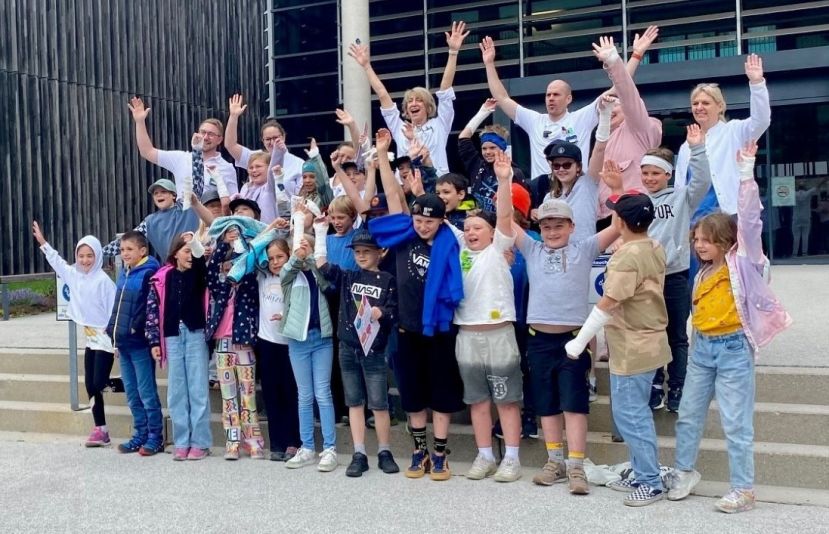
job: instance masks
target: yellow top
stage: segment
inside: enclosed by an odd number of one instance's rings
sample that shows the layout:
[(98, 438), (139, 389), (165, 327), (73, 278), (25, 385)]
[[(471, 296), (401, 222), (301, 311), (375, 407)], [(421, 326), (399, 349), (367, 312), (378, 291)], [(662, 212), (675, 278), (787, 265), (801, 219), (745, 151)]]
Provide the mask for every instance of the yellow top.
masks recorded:
[(708, 335), (722, 335), (732, 333), (740, 330), (742, 326), (736, 307), (736, 303), (732, 292), (727, 264), (723, 264), (723, 266), (697, 285), (693, 295), (693, 306), (692, 321), (693, 327), (701, 333)]

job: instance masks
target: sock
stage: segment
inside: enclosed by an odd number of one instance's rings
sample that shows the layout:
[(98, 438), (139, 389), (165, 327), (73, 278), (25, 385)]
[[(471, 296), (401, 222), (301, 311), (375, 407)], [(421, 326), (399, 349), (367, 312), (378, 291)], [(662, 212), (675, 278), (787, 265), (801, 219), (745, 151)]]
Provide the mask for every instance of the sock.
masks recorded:
[(583, 467), (584, 460), (585, 456), (584, 452), (572, 451), (568, 451), (567, 468), (578, 467)]
[(413, 438), (416, 450), (424, 451), (428, 450), (427, 446), (426, 435), (426, 428), (417, 428), (411, 427), (411, 434)]
[(551, 461), (560, 462), (564, 462), (564, 455), (563, 451), (564, 447), (564, 444), (560, 442), (546, 442), (546, 448), (548, 453), (548, 457)]
[(378, 453), (384, 451), (389, 451), (390, 453), (390, 445), (386, 444), (379, 444), (378, 447)]
[(480, 447), (478, 448), (479, 454), (483, 456), (486, 460), (494, 461), (495, 459), (492, 447), (491, 446), (489, 447)]
[(519, 446), (505, 446), (505, 453), (504, 458), (507, 459), (507, 458), (515, 460), (519, 459)]
[(108, 429), (107, 425), (103, 425), (99, 427), (102, 432), (108, 433)]
[(355, 454), (357, 453), (361, 453), (366, 456), (366, 449), (364, 444), (359, 444), (355, 443), (354, 446), (354, 450)]
[(440, 438), (434, 437), (434, 449), (436, 453), (441, 454), (445, 454), (447, 449), (447, 444), (448, 438)]

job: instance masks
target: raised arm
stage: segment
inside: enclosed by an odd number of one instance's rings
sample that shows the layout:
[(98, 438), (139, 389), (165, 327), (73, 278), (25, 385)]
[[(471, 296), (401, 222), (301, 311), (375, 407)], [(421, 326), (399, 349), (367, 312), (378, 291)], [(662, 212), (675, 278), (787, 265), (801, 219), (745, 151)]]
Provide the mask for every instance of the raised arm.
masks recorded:
[(511, 99), (499, 77), (495, 65), (495, 45), (492, 37), (486, 36), (479, 46), (482, 53), (482, 57), (486, 70), (488, 87), (493, 98), (497, 101), (498, 105), (511, 120), (515, 120), (516, 112), (518, 105), (513, 99)]
[(471, 138), (480, 125), (484, 121), (493, 113), (498, 104), (497, 100), (493, 98), (489, 98), (484, 103), (476, 114), (476, 115), (472, 117), (468, 123), (460, 133), (459, 135), (459, 139)]
[(605, 153), (610, 134), (612, 111), (618, 100), (608, 95), (602, 95), (599, 100), (599, 122), (596, 131), (596, 141), (588, 163), (587, 175), (598, 183), (601, 170), (602, 172), (605, 157)]
[(136, 140), (140, 155), (149, 162), (156, 164), (158, 163), (158, 150), (154, 147), (149, 135), (146, 125), (146, 119), (150, 112), (151, 108), (146, 108), (143, 102), (139, 97), (136, 96), (131, 98), (130, 102), (128, 105), (135, 123)]
[(686, 127), (687, 132), (686, 139), (691, 153), (689, 165), (691, 169), (691, 179), (687, 186), (688, 202), (692, 211), (696, 211), (710, 189), (711, 183), (711, 172), (705, 144), (705, 134), (697, 124), (692, 124)]
[[(599, 174), (601, 179), (610, 190), (612, 195), (623, 193), (623, 182), (621, 169), (615, 161), (611, 160), (606, 160), (602, 170)], [(615, 223), (611, 225), (598, 233), (598, 247), (600, 251), (604, 251), (615, 241), (620, 237), (619, 231), (615, 227)], [(617, 217), (614, 212), (613, 217)]]
[(452, 87), (456, 70), (459, 51), (465, 38), (469, 35), (470, 31), (465, 31), (466, 27), (465, 22), (461, 21), (456, 21), (452, 23), (451, 32), (445, 32), (446, 39), (448, 48), (449, 48), (447, 62), (444, 71), (439, 90), (444, 91)]
[[(348, 177), (342, 169), (343, 158), (336, 150), (331, 156), (331, 162), (340, 183), (348, 196), (351, 200), (358, 214), (362, 214), (370, 210), (370, 206), (368, 203), (371, 199), (366, 192), (367, 201), (362, 197), (356, 186)], [(368, 183), (368, 175), (367, 177), (367, 185)]]
[(371, 66), (368, 45), (351, 44), (349, 46), (348, 55), (355, 59), (364, 70), (371, 86), (374, 91), (378, 96), (381, 108), (390, 108), (394, 106), (393, 101), (384, 85)]
[(238, 120), (241, 115), (246, 109), (248, 105), (243, 105), (243, 97), (239, 94), (234, 94), (229, 100), (229, 116), (225, 131), (224, 140), (225, 148), (228, 150), (235, 160), (240, 160), (244, 147), (238, 143), (237, 136)]
[(512, 237), (514, 234), (512, 228), (513, 215), (512, 194), (512, 178), (513, 172), (510, 158), (503, 152), (499, 152), (493, 164), (494, 171), (498, 181), (496, 207), (496, 227), (499, 232), (508, 237)]
[(638, 90), (631, 76), (625, 68), (617, 51), (612, 37), (601, 36), (599, 40), (599, 44), (593, 43), (594, 55), (602, 62), (614, 86), (624, 113), (625, 121), (632, 132), (641, 136), (646, 136), (650, 126), (650, 119), (644, 103), (640, 97)]
[(335, 111), (337, 118), (337, 122), (347, 128), (349, 132), (351, 142), (355, 145), (355, 155), (359, 150), (359, 142), (361, 136), (355, 120), (349, 112), (343, 109), (336, 109)]
[(758, 187), (754, 177), (754, 166), (757, 149), (756, 141), (749, 141), (736, 155), (740, 178), (738, 198), (737, 227), (738, 254), (747, 256), (753, 263), (758, 264), (765, 262), (765, 258), (762, 248), (762, 226), (761, 213), (763, 208), (760, 200)]
[(378, 130), (375, 138), (375, 142), (378, 155), (378, 166), (390, 214), (397, 214), (403, 212), (403, 204), (401, 200), (402, 189), (396, 180), (387, 155), (391, 140), (391, 133), (386, 128)]
[(771, 112), (768, 91), (764, 74), (762, 58), (753, 53), (747, 57), (745, 64), (745, 73), (749, 81), (750, 97), (750, 118), (738, 121), (740, 125), (740, 142), (745, 143), (758, 140), (768, 128), (771, 120)]
[(625, 67), (632, 79), (645, 54), (652, 43), (658, 36), (659, 28), (651, 24), (641, 36), (636, 32), (632, 46), (633, 52)]

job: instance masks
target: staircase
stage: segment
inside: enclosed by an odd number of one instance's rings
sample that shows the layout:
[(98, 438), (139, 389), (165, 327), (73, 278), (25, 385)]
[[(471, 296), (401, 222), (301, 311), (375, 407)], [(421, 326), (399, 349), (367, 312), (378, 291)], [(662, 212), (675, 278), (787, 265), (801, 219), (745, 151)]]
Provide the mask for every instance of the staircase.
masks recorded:
[[(755, 413), (755, 460), (757, 485), (814, 490), (826, 501), (829, 479), (829, 369), (802, 367), (757, 367), (757, 394)], [(0, 431), (77, 435), (85, 436), (93, 424), (89, 410), (73, 412), (69, 406), (68, 352), (51, 349), (0, 349)], [(588, 455), (597, 464), (611, 464), (628, 460), (625, 445), (610, 440), (610, 408), (608, 396), (601, 396), (592, 404), (589, 418)], [(715, 402), (710, 409), (697, 467), (706, 481), (728, 482), (728, 462), (725, 441), (720, 427), (718, 410)], [(471, 462), (477, 452), (467, 414), (457, 414), (449, 437), (453, 461)], [(108, 427), (116, 441), (130, 437), (131, 417), (123, 394), (105, 393)], [(675, 443), (673, 435), (676, 416), (663, 410), (654, 414), (662, 464), (672, 465)], [(546, 456), (542, 439), (522, 441), (521, 459), (527, 475), (544, 463)], [(411, 447), (411, 441), (402, 424), (392, 428), (392, 448), (400, 458), (406, 457)], [(219, 416), (220, 394), (214, 389), (211, 394), (213, 443), (222, 447), (224, 437)], [(338, 425), (338, 447), (343, 454), (350, 452), (352, 444), (348, 427)], [(609, 391), (607, 364), (600, 364), (597, 370), (599, 394)], [(166, 407), (167, 382), (163, 371), (158, 376), (159, 396)], [(79, 385), (80, 399), (86, 400), (82, 377)], [(83, 375), (83, 354), (78, 353), (78, 367)], [(370, 432), (367, 442), (371, 448), (376, 444)], [(267, 421), (263, 421), (262, 435), (267, 436)], [(168, 442), (171, 425), (167, 419), (166, 429)], [(119, 375), (117, 360), (113, 376)], [(723, 483), (715, 486), (722, 492)]]

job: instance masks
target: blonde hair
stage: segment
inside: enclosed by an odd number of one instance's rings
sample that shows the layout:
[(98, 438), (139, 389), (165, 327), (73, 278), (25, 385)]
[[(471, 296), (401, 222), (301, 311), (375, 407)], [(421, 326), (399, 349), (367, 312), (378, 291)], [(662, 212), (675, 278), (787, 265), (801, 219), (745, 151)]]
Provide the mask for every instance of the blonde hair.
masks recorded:
[(350, 217), (352, 221), (356, 219), (357, 213), (355, 206), (348, 196), (340, 196), (333, 199), (329, 205), (328, 210), (330, 212), (335, 212), (344, 214)]
[(506, 141), (509, 137), (509, 132), (506, 128), (499, 124), (492, 124), (484, 127), (481, 133), (494, 133), (500, 136)]
[(219, 119), (213, 118), (208, 118), (200, 122), (200, 126), (204, 124), (209, 124), (215, 126), (219, 131), (219, 135), (223, 137), (224, 131), (224, 127), (222, 123)]
[(693, 251), (693, 244), (696, 231), (698, 230), (713, 244), (719, 247), (725, 252), (729, 251), (737, 241), (737, 225), (735, 220), (729, 215), (722, 213), (715, 213), (704, 217), (695, 223), (690, 230), (690, 237)]
[(410, 89), (409, 89), (404, 93), (403, 100), (403, 117), (409, 119), (406, 109), (407, 109), (407, 103), (416, 98), (423, 101), (426, 106), (427, 117), (431, 118), (435, 116), (437, 110), (434, 98), (426, 88), (422, 87), (415, 87)]
[(720, 120), (725, 120), (725, 113), (727, 106), (722, 91), (717, 83), (700, 83), (692, 90), (690, 99), (692, 103), (695, 98), (701, 93), (708, 95), (713, 101), (721, 107), (719, 114)]
[(263, 151), (256, 151), (251, 154), (248, 160), (248, 168), (254, 161), (263, 161), (266, 165), (270, 165), (271, 155)]

